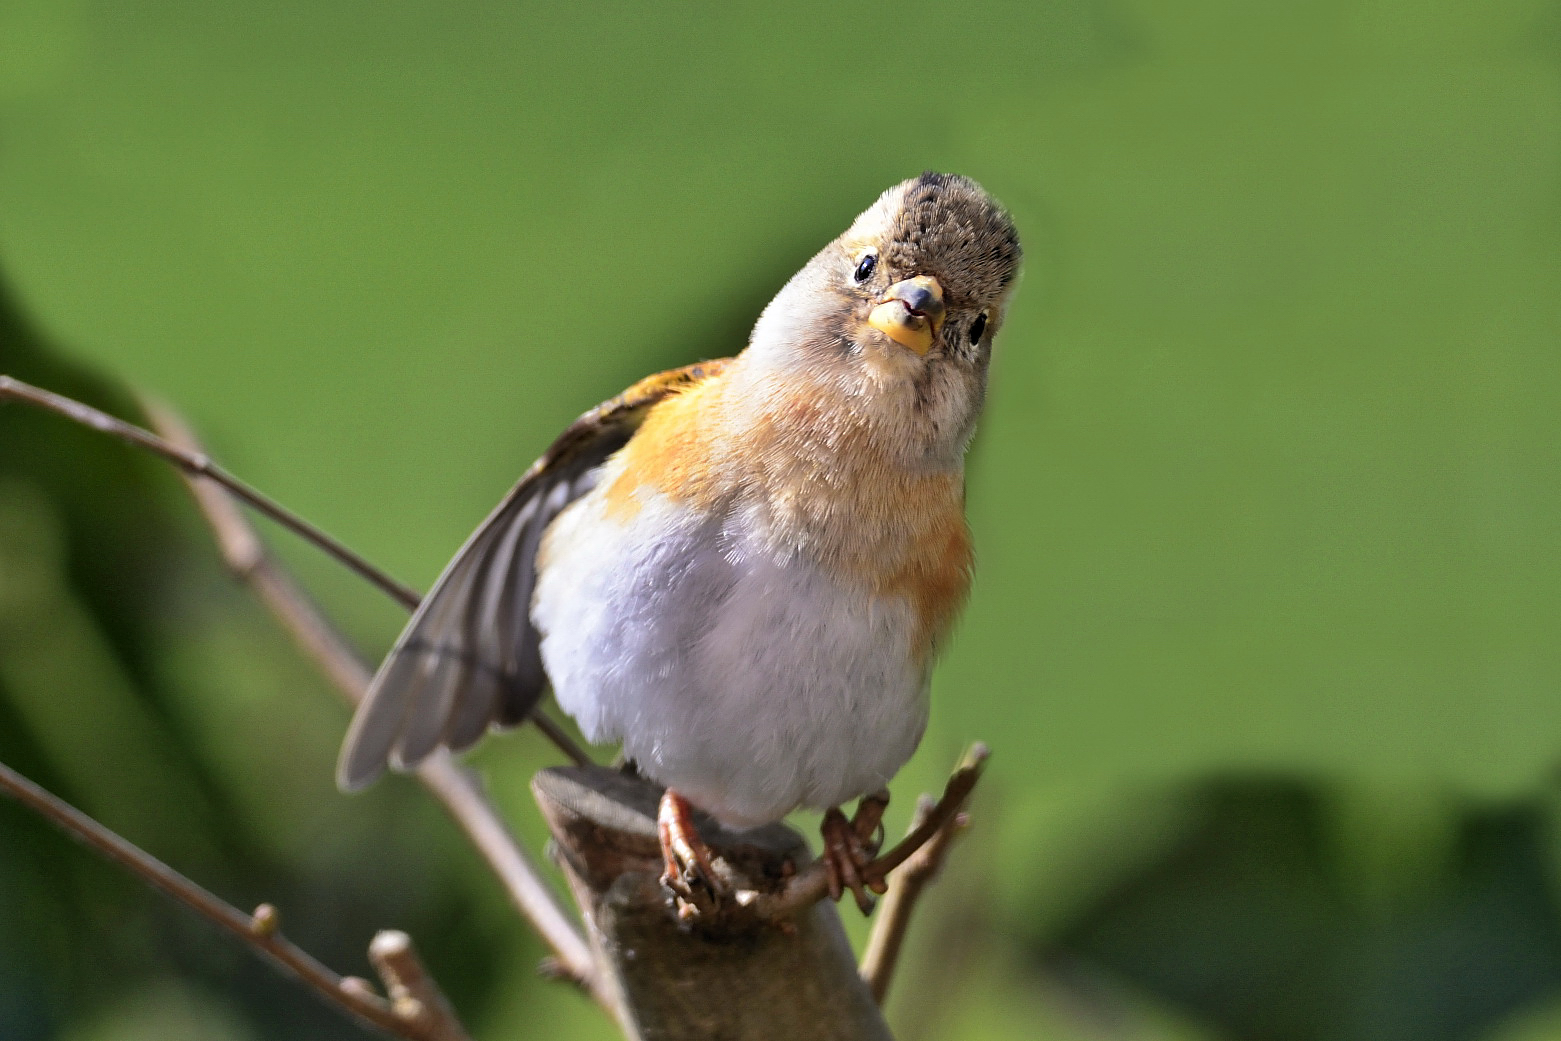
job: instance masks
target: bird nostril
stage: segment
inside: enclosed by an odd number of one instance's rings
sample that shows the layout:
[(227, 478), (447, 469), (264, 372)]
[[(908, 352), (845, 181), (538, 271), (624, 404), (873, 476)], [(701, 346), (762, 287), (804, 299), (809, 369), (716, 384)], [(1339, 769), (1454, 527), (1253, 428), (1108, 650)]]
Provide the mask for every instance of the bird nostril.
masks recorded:
[(911, 313), (921, 316), (925, 316), (926, 312), (934, 306), (935, 296), (925, 287), (916, 286), (902, 296), (902, 300)]

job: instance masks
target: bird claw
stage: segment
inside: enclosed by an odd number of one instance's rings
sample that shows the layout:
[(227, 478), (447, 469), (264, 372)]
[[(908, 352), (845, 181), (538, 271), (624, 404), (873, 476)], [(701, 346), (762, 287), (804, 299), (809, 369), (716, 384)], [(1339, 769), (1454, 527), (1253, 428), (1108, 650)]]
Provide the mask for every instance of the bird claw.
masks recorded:
[(714, 910), (718, 901), (729, 895), (730, 888), (715, 870), (709, 848), (700, 837), (692, 819), (692, 806), (680, 795), (669, 788), (663, 795), (658, 810), (657, 826), (664, 866), (661, 882), (676, 897), (678, 917), (688, 919)]
[(848, 820), (838, 807), (826, 811), (822, 823), (823, 849), (821, 855), (828, 873), (828, 891), (831, 899), (837, 900), (849, 889), (863, 915), (871, 914), (875, 900), (868, 893), (881, 894), (887, 890), (887, 882), (873, 871), (873, 863), (883, 842), (882, 816), (889, 801), (888, 791), (883, 791), (860, 799), (854, 818)]
[[(678, 917), (686, 921), (719, 914), (727, 904), (749, 904), (757, 894), (745, 889), (736, 890), (717, 869), (710, 849), (700, 837), (692, 817), (692, 807), (677, 791), (666, 789), (658, 807), (657, 828), (663, 860), (662, 883), (673, 896)], [(875, 861), (884, 840), (883, 815), (889, 801), (889, 792), (883, 791), (862, 798), (850, 820), (837, 806), (825, 812), (821, 827), (823, 846), (820, 857), (826, 870), (829, 897), (837, 901), (849, 890), (864, 916), (871, 913), (875, 905), (874, 895), (888, 891), (883, 872), (875, 869)]]

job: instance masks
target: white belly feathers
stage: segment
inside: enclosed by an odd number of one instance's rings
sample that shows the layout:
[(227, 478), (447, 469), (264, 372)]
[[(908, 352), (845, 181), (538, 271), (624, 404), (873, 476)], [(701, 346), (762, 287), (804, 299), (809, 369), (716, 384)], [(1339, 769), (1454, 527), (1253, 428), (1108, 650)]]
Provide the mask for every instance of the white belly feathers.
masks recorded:
[(559, 702), (592, 742), (624, 741), (624, 751), (648, 777), (674, 788), (728, 826), (750, 827), (776, 820), (798, 806), (823, 809), (883, 787), (914, 750), (928, 719), (928, 673), (911, 654), (912, 610), (901, 598), (877, 599), (797, 554), (787, 558), (761, 542), (740, 516), (705, 516), (645, 488), (638, 493), (639, 510), (625, 526), (606, 516), (608, 477), (554, 520), (542, 546), (532, 617), (542, 635), (541, 654)]

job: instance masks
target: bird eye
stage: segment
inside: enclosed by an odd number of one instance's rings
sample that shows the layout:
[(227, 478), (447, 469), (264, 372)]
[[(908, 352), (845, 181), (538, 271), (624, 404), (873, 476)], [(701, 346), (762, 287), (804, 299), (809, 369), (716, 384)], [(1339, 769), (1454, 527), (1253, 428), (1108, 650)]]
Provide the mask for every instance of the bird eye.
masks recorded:
[(858, 283), (863, 283), (871, 276), (876, 267), (877, 255), (876, 251), (868, 250), (859, 260), (853, 274), (854, 280)]
[(977, 317), (971, 326), (969, 331), (970, 341), (973, 346), (979, 344), (986, 329), (987, 321), (987, 315), (983, 313)]

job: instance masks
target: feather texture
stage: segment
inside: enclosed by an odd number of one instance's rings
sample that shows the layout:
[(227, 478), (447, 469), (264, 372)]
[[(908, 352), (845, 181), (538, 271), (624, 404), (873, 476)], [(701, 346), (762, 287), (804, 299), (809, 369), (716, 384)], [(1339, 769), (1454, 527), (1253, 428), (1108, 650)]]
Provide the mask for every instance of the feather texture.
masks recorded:
[(389, 765), (410, 770), (439, 746), (459, 751), (474, 744), (491, 725), (516, 725), (530, 715), (547, 684), (529, 609), (535, 578), (535, 557), (544, 531), (562, 510), (593, 487), (599, 467), (630, 440), (652, 405), (723, 370), (724, 359), (675, 369), (640, 381), (623, 393), (577, 419), (523, 477), (458, 552), (414, 614), (377, 673), (347, 735), (338, 766), (338, 784), (347, 791), (367, 786)]

